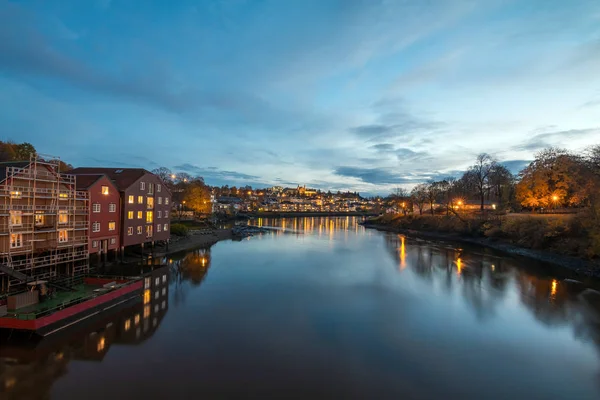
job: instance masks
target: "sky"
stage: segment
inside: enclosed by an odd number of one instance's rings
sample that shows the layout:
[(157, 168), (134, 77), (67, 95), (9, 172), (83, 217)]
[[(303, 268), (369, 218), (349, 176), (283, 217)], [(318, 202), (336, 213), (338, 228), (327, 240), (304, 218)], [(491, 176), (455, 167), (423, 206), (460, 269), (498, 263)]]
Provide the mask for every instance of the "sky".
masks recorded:
[(600, 0), (427, 0), (228, 0), (200, 1), (68, 0), (0, 1), (0, 139), (31, 142), (42, 153), (56, 155), (76, 166), (142, 167), (152, 169), (161, 166), (203, 177), (212, 185), (292, 186), (298, 184), (324, 189), (357, 191), (367, 194), (386, 194), (393, 188), (459, 174), (471, 165), (478, 153), (488, 152), (517, 173), (542, 147), (557, 146), (577, 151), (600, 142)]

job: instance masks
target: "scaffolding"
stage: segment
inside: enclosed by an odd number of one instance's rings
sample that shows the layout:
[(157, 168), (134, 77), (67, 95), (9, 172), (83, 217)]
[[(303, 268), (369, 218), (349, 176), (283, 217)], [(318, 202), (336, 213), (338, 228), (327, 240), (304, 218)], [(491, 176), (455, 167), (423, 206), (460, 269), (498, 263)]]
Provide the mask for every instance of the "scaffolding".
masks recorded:
[(88, 250), (88, 221), (89, 199), (87, 191), (76, 191), (76, 176), (59, 173), (60, 158), (32, 154), (28, 163), (8, 163), (6, 167), (6, 177), (0, 184), (0, 293), (23, 289), (28, 280), (49, 279), (62, 275), (73, 276), (89, 271)]

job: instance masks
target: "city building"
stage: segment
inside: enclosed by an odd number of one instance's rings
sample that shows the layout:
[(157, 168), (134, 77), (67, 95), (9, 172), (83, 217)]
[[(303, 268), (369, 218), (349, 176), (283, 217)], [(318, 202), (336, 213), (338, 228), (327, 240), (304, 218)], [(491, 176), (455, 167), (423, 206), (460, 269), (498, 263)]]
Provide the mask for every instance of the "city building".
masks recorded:
[(27, 281), (52, 278), (58, 275), (73, 275), (89, 270), (88, 253), (88, 217), (89, 198), (87, 192), (77, 190), (75, 175), (58, 173), (59, 159), (44, 159), (32, 154), (30, 161), (0, 163), (0, 291), (6, 292), (24, 289)]
[(120, 249), (121, 215), (120, 194), (118, 189), (106, 175), (82, 175), (77, 175), (76, 184), (78, 190), (87, 192), (89, 200), (89, 234), (88, 250), (90, 254), (97, 254), (106, 257), (109, 252), (117, 253)]
[(120, 222), (120, 243), (122, 252), (125, 247), (149, 243), (153, 244), (159, 241), (168, 241), (170, 237), (171, 194), (169, 190), (159, 177), (144, 169), (132, 168), (77, 168), (69, 172), (76, 175), (104, 174), (109, 178), (120, 192), (121, 209)]

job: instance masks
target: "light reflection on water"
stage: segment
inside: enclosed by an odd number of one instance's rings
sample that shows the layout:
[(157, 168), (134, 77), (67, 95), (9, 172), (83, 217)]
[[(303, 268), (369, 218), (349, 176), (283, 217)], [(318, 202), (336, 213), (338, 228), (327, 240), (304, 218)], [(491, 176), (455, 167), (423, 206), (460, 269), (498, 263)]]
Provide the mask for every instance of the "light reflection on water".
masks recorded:
[[(505, 256), (485, 249), (419, 239), (363, 229), (354, 217), (343, 218), (257, 219), (250, 223), (278, 229), (238, 242), (228, 242), (165, 259), (169, 264), (168, 310), (158, 319), (151, 335), (130, 346), (104, 328), (49, 345), (46, 357), (31, 353), (21, 357), (3, 358), (0, 370), (0, 393), (16, 399), (29, 386), (54, 397), (117, 398), (246, 397), (393, 398), (598, 398), (600, 326), (596, 294), (585, 285), (565, 281), (566, 276), (552, 275), (548, 266)], [(144, 327), (134, 319), (145, 310), (133, 309), (133, 314), (114, 318), (116, 327)], [(103, 354), (98, 358), (80, 356), (82, 347)], [(96, 340), (85, 344), (80, 337)]]

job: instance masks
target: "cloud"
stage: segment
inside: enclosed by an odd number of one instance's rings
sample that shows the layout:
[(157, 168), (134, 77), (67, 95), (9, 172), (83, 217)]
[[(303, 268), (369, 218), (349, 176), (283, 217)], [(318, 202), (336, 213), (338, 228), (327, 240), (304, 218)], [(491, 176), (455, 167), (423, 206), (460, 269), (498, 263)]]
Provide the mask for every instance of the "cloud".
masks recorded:
[(414, 151), (410, 149), (406, 148), (397, 148), (399, 149), (395, 149), (395, 153), (400, 161), (409, 161), (422, 160), (424, 159), (429, 158), (429, 154), (426, 152), (422, 152)]
[(527, 166), (531, 163), (531, 160), (509, 160), (507, 161), (503, 161), (499, 163), (503, 165), (512, 173), (517, 174)]
[(445, 124), (414, 115), (406, 111), (398, 110), (391, 112), (381, 111), (376, 124), (369, 124), (352, 127), (348, 130), (352, 133), (368, 141), (376, 141), (402, 138), (411, 139), (417, 134), (431, 133), (442, 128)]
[(513, 150), (524, 151), (536, 151), (548, 147), (565, 145), (565, 139), (579, 139), (585, 137), (600, 137), (600, 127), (597, 128), (576, 129), (548, 132), (537, 134), (519, 145), (513, 146)]
[(335, 174), (340, 176), (356, 178), (364, 182), (377, 185), (382, 184), (398, 184), (415, 183), (412, 179), (403, 177), (396, 174), (385, 168), (364, 168), (344, 166), (339, 166), (334, 171)]
[(370, 147), (371, 148), (377, 151), (382, 152), (389, 152), (393, 151), (395, 146), (393, 144), (387, 143), (379, 143), (381, 144), (376, 144)]
[(260, 177), (234, 171), (221, 170), (216, 167), (200, 167), (187, 163), (185, 163), (172, 167), (176, 170), (183, 171), (188, 173), (197, 175), (201, 176), (206, 180), (212, 179), (231, 180), (256, 180)]

